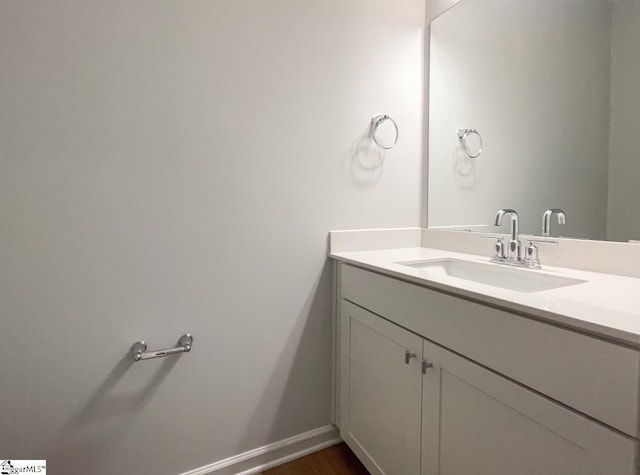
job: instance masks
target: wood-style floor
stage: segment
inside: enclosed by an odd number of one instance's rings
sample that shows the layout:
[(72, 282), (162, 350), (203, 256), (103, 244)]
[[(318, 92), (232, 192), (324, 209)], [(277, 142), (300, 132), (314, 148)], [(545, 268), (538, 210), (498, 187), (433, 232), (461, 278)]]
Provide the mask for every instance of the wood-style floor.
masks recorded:
[(344, 442), (285, 464), (273, 468), (262, 473), (262, 475), (369, 475), (369, 473), (347, 446)]

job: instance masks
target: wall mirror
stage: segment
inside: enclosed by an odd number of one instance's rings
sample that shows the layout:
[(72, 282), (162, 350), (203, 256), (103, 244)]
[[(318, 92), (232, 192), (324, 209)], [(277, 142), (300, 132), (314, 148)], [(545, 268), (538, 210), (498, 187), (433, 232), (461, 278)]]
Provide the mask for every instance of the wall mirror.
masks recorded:
[[(520, 213), (521, 232), (540, 235), (544, 210), (558, 207), (566, 212), (566, 224), (551, 223), (551, 236), (620, 241), (640, 240), (640, 46), (640, 0), (462, 0), (430, 23), (428, 226), (483, 231), (505, 231), (492, 226), (497, 209), (514, 208)], [(477, 130), (482, 139), (482, 153), (473, 159), (464, 151), (458, 131)]]

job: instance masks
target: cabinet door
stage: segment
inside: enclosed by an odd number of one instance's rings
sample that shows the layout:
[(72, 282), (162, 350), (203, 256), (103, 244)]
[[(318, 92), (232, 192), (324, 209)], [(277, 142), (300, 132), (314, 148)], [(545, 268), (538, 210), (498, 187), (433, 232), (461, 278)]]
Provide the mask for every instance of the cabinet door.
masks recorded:
[(421, 402), (422, 382), (421, 365), (422, 339), (398, 326), (346, 301), (341, 301), (341, 435), (372, 474), (411, 475), (420, 473), (421, 441)]
[(558, 404), (524, 387), (429, 342), (424, 341), (424, 357), (435, 366), (428, 369), (424, 379), (423, 396), (423, 475), (632, 475), (636, 473), (634, 464), (636, 447), (636, 441)]

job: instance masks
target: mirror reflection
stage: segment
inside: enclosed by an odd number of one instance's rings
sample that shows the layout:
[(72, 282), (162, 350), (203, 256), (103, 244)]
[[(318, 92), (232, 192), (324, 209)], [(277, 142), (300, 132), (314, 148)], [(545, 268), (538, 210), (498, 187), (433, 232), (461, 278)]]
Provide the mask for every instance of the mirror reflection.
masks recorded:
[[(638, 117), (640, 112), (640, 0), (462, 0), (431, 23), (429, 91), (429, 172), (428, 227), (450, 227), (480, 231), (506, 231), (492, 226), (497, 209), (512, 208), (519, 212), (521, 233), (619, 241), (640, 240), (640, 153)], [(466, 150), (458, 132), (475, 129), (479, 134)], [(478, 150), (481, 137), (483, 151), (477, 158), (466, 152)]]

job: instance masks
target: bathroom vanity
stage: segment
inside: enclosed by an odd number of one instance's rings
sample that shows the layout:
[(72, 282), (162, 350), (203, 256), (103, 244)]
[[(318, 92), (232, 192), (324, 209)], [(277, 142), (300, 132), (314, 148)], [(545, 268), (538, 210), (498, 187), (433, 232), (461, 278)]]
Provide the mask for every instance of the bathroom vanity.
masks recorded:
[[(638, 474), (638, 417), (640, 377), (640, 330), (628, 292), (640, 290), (640, 279), (545, 266), (540, 270), (522, 270), (500, 282), (489, 274), (512, 271), (490, 263), (486, 257), (423, 247), (331, 253), (336, 263), (336, 423), (344, 440), (373, 474), (432, 475), (498, 474), (627, 475)], [(607, 309), (600, 300), (604, 294), (619, 306)], [(523, 285), (531, 278), (544, 284)], [(455, 272), (446, 262), (458, 262)], [(627, 302), (616, 297), (627, 294)]]
[[(428, 3), (429, 33), (428, 171), (426, 229), (332, 233), (330, 255), (335, 261), (335, 421), (344, 440), (374, 475), (638, 475), (640, 348), (640, 245), (608, 241), (640, 241), (639, 191), (636, 129), (625, 125), (637, 123), (638, 95), (634, 88), (640, 76), (640, 6), (639, 2), (512, 1), (488, 0), (480, 2), (454, 0)], [(511, 216), (510, 234), (494, 239), (493, 248), (477, 232), (506, 232), (502, 217)], [(577, 239), (552, 238), (548, 236), (572, 236)]]

